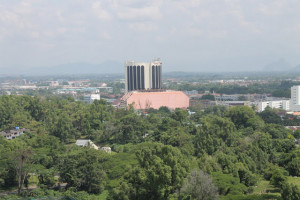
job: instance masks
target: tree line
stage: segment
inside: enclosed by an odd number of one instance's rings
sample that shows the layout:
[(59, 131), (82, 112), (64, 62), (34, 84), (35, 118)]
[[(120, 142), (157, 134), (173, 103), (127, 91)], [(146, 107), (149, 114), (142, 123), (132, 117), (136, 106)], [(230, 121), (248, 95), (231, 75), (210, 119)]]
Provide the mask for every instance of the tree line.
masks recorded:
[[(131, 106), (127, 109), (115, 109), (103, 100), (95, 101), (91, 104), (84, 104), (71, 98), (18, 96), (0, 96), (0, 130), (7, 130), (18, 126), (32, 131), (10, 141), (0, 136), (0, 190), (9, 190), (17, 187), (18, 196), (7, 195), (3, 198), (12, 199), (31, 197), (54, 196), (61, 198), (70, 197), (78, 199), (95, 199), (104, 194), (106, 199), (209, 199), (257, 198), (293, 200), (299, 199), (300, 192), (298, 187), (288, 182), (288, 176), (300, 176), (300, 149), (295, 144), (295, 139), (299, 135), (285, 128), (282, 124), (261, 114), (257, 114), (251, 107), (239, 106), (227, 108), (220, 106), (211, 107), (204, 110), (195, 107), (196, 114), (189, 115), (187, 111), (178, 109), (171, 111), (167, 107), (162, 107), (158, 110), (150, 109), (145, 112), (134, 110)], [(90, 148), (77, 147), (74, 143), (79, 138), (90, 139), (98, 145), (111, 147), (114, 153), (110, 154)], [(270, 194), (259, 195), (253, 193), (256, 186), (263, 180), (268, 181), (281, 193), (281, 197)], [(37, 188), (30, 190), (24, 190), (33, 179), (36, 179)], [(60, 184), (67, 184), (61, 188)]]

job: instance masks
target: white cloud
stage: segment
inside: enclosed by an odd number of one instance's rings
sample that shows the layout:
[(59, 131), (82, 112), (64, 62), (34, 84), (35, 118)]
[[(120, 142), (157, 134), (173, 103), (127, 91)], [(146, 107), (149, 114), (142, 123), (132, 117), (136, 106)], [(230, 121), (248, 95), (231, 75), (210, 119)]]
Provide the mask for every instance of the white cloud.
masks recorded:
[(158, 30), (158, 26), (156, 24), (152, 23), (144, 23), (146, 22), (141, 23), (137, 22), (138, 23), (130, 23), (129, 26), (131, 29), (140, 31), (145, 32), (156, 31)]
[(159, 7), (153, 6), (147, 6), (149, 7), (137, 8), (126, 8), (119, 10), (118, 14), (117, 14), (120, 19), (132, 20), (133, 19), (137, 20), (154, 19), (156, 20), (161, 18), (162, 16), (162, 12)]
[(285, 10), (286, 2), (281, 0), (274, 0), (269, 3), (265, 3), (261, 2), (259, 6), (259, 10), (262, 14), (272, 16), (279, 15), (283, 12), (285, 12)]
[[(79, 60), (89, 62), (90, 54), (97, 52), (104, 52), (103, 55), (98, 54), (93, 62), (100, 62), (112, 56), (118, 58), (141, 56), (157, 55), (158, 47), (154, 44), (160, 44), (159, 49), (161, 53), (168, 52), (166, 59), (179, 61), (176, 55), (180, 54), (182, 60), (187, 59), (196, 63), (201, 59), (214, 60), (219, 54), (214, 55), (215, 49), (220, 49), (223, 44), (231, 45), (241, 41), (245, 43), (242, 50), (240, 45), (232, 46), (227, 54), (233, 57), (236, 52), (242, 51), (246, 54), (259, 56), (266, 54), (276, 54), (283, 49), (275, 50), (278, 44), (285, 44), (291, 48), (288, 52), (299, 52), (300, 48), (291, 41), (299, 41), (300, 24), (299, 24), (300, 14), (298, 10), (300, 2), (293, 0), (281, 0), (267, 1), (255, 0), (251, 1), (239, 0), (154, 0), (150, 1), (132, 0), (109, 0), (105, 1), (97, 0), (53, 0), (49, 1), (41, 0), (15, 0), (13, 1), (0, 1), (0, 49), (5, 53), (0, 55), (0, 59), (2, 63), (13, 65), (15, 60), (9, 58), (19, 55), (29, 62), (36, 59), (24, 51), (28, 49), (35, 49), (38, 57), (45, 59), (39, 62), (53, 63), (62, 61), (65, 51), (69, 53), (69, 60)], [(138, 47), (142, 44), (146, 47), (141, 51), (137, 52), (126, 49), (129, 44)], [(191, 59), (191, 55), (196, 55), (200, 52), (206, 52), (209, 45), (211, 53), (207, 53), (205, 57), (197, 56)], [(260, 47), (267, 39), (269, 47), (265, 47), (264, 52)], [(5, 50), (13, 46), (13, 55)], [(87, 49), (86, 53), (78, 53), (79, 49)], [(260, 55), (254, 49), (261, 49)], [(89, 53), (88, 48), (94, 51)], [(50, 50), (52, 55), (48, 56)], [(62, 58), (56, 60), (55, 57)], [(252, 46), (251, 50), (248, 46)]]
[(112, 19), (112, 17), (109, 13), (109, 12), (104, 9), (101, 3), (102, 2), (94, 2), (92, 5), (93, 12), (97, 18), (101, 19), (102, 20), (108, 20)]

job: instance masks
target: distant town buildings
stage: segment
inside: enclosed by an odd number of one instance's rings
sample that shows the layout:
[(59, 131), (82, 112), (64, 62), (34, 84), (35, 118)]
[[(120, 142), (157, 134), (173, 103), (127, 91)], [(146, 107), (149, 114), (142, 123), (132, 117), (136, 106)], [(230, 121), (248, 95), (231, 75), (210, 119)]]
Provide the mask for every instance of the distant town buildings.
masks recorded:
[(295, 112), (300, 111), (300, 86), (295, 86), (291, 87), (291, 99), (286, 99), (270, 100), (262, 101), (258, 103), (258, 111), (260, 112), (264, 111), (266, 107), (275, 108), (279, 108), (284, 110), (289, 111)]

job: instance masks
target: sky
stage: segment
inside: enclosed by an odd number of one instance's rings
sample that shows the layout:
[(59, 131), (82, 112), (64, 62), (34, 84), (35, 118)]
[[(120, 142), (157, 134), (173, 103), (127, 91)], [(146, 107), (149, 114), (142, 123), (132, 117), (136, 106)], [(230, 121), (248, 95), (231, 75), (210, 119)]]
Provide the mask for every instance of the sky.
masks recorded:
[[(11, 68), (18, 70), (47, 67), (70, 63), (84, 62), (94, 64), (98, 64), (109, 61), (123, 63), (127, 60), (144, 61), (150, 61), (155, 58), (162, 58), (164, 71), (244, 71), (259, 70), (264, 66), (280, 59), (284, 59), (293, 66), (300, 64), (300, 0), (294, 0), (137, 0), (27, 0), (0, 0), (0, 69)], [(118, 66), (115, 71), (123, 70), (123, 66)]]

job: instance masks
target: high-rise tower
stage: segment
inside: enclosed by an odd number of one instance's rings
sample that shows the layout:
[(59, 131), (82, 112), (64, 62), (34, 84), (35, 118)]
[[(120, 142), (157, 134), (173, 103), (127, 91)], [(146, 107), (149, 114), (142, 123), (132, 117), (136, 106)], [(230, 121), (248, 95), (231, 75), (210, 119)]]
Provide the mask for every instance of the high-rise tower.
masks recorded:
[(160, 89), (162, 88), (162, 62), (158, 59), (149, 63), (143, 62), (139, 62), (129, 61), (125, 62), (125, 87), (126, 93), (131, 91), (138, 90)]
[(292, 111), (300, 111), (300, 86), (292, 86), (291, 89), (291, 94), (290, 107)]

